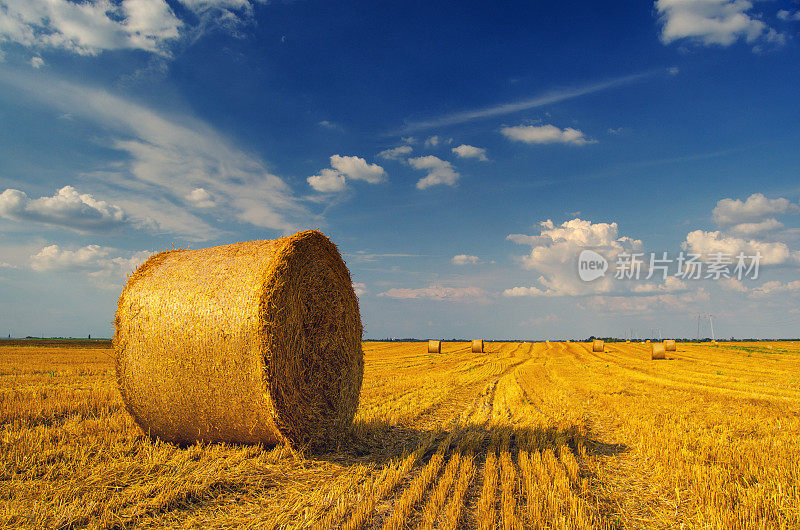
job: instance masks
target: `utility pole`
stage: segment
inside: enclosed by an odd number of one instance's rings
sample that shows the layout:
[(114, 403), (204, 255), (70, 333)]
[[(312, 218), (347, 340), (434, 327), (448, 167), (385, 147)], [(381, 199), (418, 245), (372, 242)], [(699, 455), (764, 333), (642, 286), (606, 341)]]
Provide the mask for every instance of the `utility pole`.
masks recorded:
[(709, 313), (708, 316), (711, 332), (713, 341), (716, 341), (713, 324), (713, 315)]

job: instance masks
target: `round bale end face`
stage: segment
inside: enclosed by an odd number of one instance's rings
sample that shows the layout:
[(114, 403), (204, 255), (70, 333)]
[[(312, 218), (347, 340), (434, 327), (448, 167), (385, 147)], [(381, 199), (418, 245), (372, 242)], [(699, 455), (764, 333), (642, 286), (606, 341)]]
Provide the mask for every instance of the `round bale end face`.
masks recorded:
[(472, 353), (483, 353), (484, 351), (484, 341), (482, 340), (473, 340), (471, 344), (471, 349)]
[(665, 347), (663, 343), (653, 342), (651, 345), (651, 360), (661, 360), (666, 359), (665, 351)]
[(428, 343), (428, 353), (441, 353), (441, 345), (442, 347), (441, 341), (433, 340), (429, 340)]
[(594, 352), (603, 352), (604, 350), (604, 341), (600, 340), (595, 340), (593, 341), (592, 350)]
[(363, 373), (362, 330), (357, 300), (346, 267), (333, 243), (317, 231), (305, 231), (288, 238), (232, 244), (200, 250), (177, 250), (156, 254), (132, 275), (117, 304), (115, 344), (118, 382), (126, 407), (144, 431), (163, 440), (177, 443), (216, 442), (275, 444), (285, 439), (298, 444), (323, 445), (335, 440), (350, 424), (357, 406)]
[(677, 351), (676, 345), (676, 341), (671, 339), (668, 339), (663, 341), (665, 351), (673, 352)]

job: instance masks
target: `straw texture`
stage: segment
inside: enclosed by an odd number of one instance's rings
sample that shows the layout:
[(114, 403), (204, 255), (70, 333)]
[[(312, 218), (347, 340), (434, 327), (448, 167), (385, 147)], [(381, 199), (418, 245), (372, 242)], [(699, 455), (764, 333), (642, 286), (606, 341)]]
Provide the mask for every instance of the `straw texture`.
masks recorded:
[(668, 339), (663, 341), (665, 351), (669, 351), (673, 352), (677, 351), (676, 348), (676, 341), (671, 339)]
[(482, 340), (472, 340), (471, 347), (472, 354), (473, 353), (482, 353), (484, 350), (484, 341)]
[(664, 343), (660, 342), (651, 342), (651, 360), (666, 359), (665, 352), (665, 348)]
[(154, 255), (131, 276), (120, 297), (116, 317), (115, 352), (118, 384), (127, 409), (145, 432), (169, 442), (190, 443), (197, 441), (276, 444), (285, 439), (297, 444), (324, 445), (336, 439), (349, 425), (357, 408), (363, 373), (362, 324), (349, 273), (335, 245), (318, 231), (305, 231), (286, 238), (233, 244), (199, 250), (173, 250)]
[(428, 343), (428, 353), (441, 353), (441, 341), (433, 340), (429, 340)]
[(594, 352), (603, 352), (604, 350), (604, 341), (600, 340), (595, 340), (593, 341), (592, 350)]

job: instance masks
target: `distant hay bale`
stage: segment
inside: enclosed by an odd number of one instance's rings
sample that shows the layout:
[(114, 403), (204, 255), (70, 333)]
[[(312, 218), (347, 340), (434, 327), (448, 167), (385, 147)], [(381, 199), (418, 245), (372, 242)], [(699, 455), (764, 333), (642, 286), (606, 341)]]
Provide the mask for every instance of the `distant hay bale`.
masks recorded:
[(603, 352), (604, 350), (604, 341), (600, 340), (595, 340), (593, 341), (592, 350), (594, 352)]
[(624, 341), (627, 343), (628, 343), (632, 342), (629, 340)]
[(441, 341), (435, 340), (429, 340), (428, 343), (428, 353), (441, 353)]
[(668, 339), (663, 341), (663, 343), (665, 351), (675, 352), (676, 350), (676, 341), (671, 339)]
[(481, 338), (481, 340), (472, 340), (471, 345), (471, 351), (474, 353), (480, 353), (484, 352), (484, 342)]
[(645, 342), (646, 343), (650, 343), (651, 342), (648, 338)]
[(278, 444), (284, 440), (299, 444), (321, 445), (337, 440), (350, 424), (357, 407), (363, 375), (362, 324), (349, 272), (335, 245), (318, 231), (304, 231), (287, 238), (239, 243), (198, 250), (173, 250), (153, 255), (130, 278), (119, 299), (116, 317), (115, 353), (118, 384), (127, 409), (145, 433), (175, 443), (214, 442)]
[(665, 344), (658, 342), (652, 342), (651, 345), (651, 359), (653, 360), (662, 359), (666, 359), (665, 352)]

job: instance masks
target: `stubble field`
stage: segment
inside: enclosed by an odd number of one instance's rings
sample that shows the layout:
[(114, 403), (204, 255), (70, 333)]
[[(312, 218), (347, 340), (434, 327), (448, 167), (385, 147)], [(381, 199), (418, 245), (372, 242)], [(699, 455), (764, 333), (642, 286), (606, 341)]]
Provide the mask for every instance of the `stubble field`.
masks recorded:
[(664, 361), (651, 361), (646, 344), (611, 343), (599, 354), (583, 343), (486, 343), (486, 353), (471, 353), (467, 343), (445, 343), (441, 354), (428, 354), (425, 343), (366, 343), (362, 397), (351, 433), (327, 453), (288, 448), (213, 444), (182, 447), (151, 440), (131, 421), (117, 391), (110, 349), (0, 346), (0, 527), (158, 527), (496, 528), (676, 528), (798, 528), (800, 522), (800, 347), (796, 342), (680, 344)]

